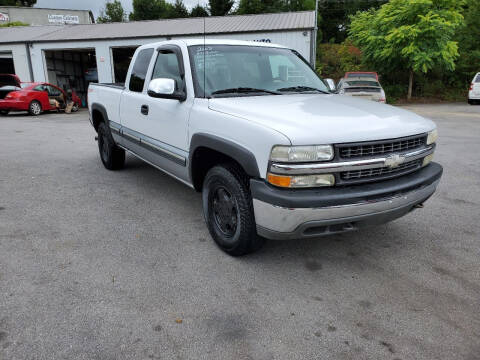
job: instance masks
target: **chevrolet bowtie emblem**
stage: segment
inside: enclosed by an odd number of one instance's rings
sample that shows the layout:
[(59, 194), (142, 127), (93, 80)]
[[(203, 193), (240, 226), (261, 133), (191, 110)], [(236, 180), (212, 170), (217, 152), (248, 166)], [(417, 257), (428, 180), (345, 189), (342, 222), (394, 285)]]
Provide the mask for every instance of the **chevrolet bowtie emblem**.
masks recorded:
[(386, 167), (392, 168), (396, 168), (397, 167), (405, 162), (405, 157), (401, 155), (397, 154), (395, 154), (387, 156), (384, 163)]

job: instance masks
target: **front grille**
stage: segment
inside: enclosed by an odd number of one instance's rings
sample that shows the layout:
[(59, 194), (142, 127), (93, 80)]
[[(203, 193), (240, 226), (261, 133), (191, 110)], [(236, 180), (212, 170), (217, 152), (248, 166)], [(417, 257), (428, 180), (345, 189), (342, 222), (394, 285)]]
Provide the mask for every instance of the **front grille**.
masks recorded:
[(417, 160), (402, 164), (395, 168), (386, 167), (371, 169), (356, 170), (350, 171), (341, 172), (339, 175), (342, 182), (346, 182), (350, 183), (358, 181), (380, 180), (400, 176), (409, 173), (418, 169), (422, 166), (423, 159)]
[(380, 141), (355, 143), (351, 144), (341, 144), (336, 146), (338, 150), (338, 154), (340, 158), (348, 159), (352, 158), (367, 157), (392, 153), (397, 152), (402, 152), (419, 148), (425, 145), (426, 141), (426, 135), (419, 135), (421, 136), (416, 136), (397, 139)]

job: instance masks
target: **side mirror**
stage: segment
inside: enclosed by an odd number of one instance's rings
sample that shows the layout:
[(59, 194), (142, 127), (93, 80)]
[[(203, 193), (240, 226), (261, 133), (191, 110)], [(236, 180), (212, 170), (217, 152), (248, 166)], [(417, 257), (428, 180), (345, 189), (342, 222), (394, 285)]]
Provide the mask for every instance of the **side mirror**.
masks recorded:
[(334, 80), (330, 78), (326, 78), (328, 79), (324, 79), (330, 90), (331, 91), (336, 91), (336, 85)]
[(185, 92), (175, 90), (176, 88), (175, 84), (175, 80), (167, 78), (158, 78), (150, 81), (147, 92), (149, 96), (157, 98), (173, 99), (181, 101), (186, 101), (186, 96)]

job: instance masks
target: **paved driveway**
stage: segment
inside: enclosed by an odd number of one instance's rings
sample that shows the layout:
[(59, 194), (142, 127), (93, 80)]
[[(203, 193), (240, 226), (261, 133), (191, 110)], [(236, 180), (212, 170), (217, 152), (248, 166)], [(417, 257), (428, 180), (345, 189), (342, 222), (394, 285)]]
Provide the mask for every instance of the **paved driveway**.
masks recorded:
[(261, 252), (241, 258), (229, 257), (216, 248), (203, 223), (200, 195), (129, 155), (125, 171), (111, 172), (104, 169), (98, 157), (93, 129), (89, 125), (86, 111), (71, 115), (53, 114), (36, 117), (14, 115), (0, 118), (0, 359), (357, 359), (480, 359), (480, 106), (454, 105), (410, 106), (414, 111), (437, 120), (440, 136), (436, 160), (445, 166), (445, 174), (438, 192), (422, 209), (388, 225), (316, 240), (269, 242)]

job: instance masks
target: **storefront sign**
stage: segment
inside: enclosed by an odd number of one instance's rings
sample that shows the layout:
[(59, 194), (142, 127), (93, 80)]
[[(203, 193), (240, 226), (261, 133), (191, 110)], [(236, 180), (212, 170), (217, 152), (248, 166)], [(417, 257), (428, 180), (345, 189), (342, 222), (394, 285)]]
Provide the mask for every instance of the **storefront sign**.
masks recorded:
[(79, 24), (79, 16), (67, 15), (54, 14), (50, 14), (49, 13), (48, 18), (49, 23), (66, 24)]
[(9, 22), (9, 15), (5, 13), (1, 13), (0, 11), (0, 23)]

